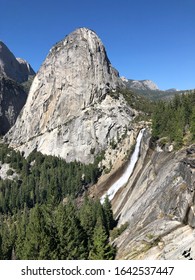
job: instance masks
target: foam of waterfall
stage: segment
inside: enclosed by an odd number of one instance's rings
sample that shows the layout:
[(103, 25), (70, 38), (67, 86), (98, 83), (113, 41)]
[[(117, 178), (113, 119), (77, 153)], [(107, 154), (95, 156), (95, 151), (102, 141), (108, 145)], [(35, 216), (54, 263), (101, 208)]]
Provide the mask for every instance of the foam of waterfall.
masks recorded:
[(128, 181), (133, 171), (137, 161), (139, 157), (139, 154), (141, 142), (145, 129), (144, 127), (139, 133), (136, 141), (136, 145), (133, 153), (130, 160), (129, 164), (128, 164), (127, 168), (120, 178), (115, 182), (101, 198), (101, 203), (103, 203), (106, 196), (108, 196), (109, 200), (112, 200), (118, 190), (125, 185)]

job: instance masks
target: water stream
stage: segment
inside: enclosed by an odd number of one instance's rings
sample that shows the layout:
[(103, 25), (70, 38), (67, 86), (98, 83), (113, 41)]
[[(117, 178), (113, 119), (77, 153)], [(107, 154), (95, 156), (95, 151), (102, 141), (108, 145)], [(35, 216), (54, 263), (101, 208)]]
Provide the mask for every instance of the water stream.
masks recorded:
[(137, 161), (139, 157), (139, 154), (141, 142), (145, 128), (143, 128), (139, 133), (136, 141), (136, 145), (134, 151), (132, 155), (129, 163), (126, 170), (125, 171), (122, 175), (108, 190), (101, 198), (101, 203), (103, 203), (106, 196), (108, 196), (109, 200), (112, 200), (118, 190), (125, 185), (128, 181), (133, 171)]

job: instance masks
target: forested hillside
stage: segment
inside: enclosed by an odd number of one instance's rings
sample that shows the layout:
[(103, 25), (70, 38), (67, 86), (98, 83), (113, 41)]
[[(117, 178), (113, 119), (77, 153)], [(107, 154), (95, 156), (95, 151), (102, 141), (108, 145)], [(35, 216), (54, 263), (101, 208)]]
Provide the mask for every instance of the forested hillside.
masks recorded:
[(195, 140), (195, 91), (191, 91), (193, 92), (189, 94), (176, 95), (172, 100), (168, 102), (162, 101), (157, 102), (154, 111), (152, 121), (152, 132), (154, 139), (164, 138), (165, 143), (167, 141), (174, 142), (176, 148), (180, 148), (184, 144), (188, 144)]
[(20, 153), (8, 148), (5, 144), (1, 144), (0, 149), (0, 166), (9, 165), (6, 175), (8, 179), (0, 179), (0, 259), (113, 259), (115, 254), (115, 248), (108, 243), (110, 231), (114, 225), (114, 221), (110, 202), (106, 199), (103, 207), (98, 200), (92, 200), (86, 197), (84, 200), (79, 198), (90, 185), (95, 183), (102, 172), (98, 165), (101, 158), (97, 158), (94, 164), (85, 165), (77, 162), (67, 163), (63, 160), (56, 157), (49, 156), (45, 156), (34, 151), (26, 160)]

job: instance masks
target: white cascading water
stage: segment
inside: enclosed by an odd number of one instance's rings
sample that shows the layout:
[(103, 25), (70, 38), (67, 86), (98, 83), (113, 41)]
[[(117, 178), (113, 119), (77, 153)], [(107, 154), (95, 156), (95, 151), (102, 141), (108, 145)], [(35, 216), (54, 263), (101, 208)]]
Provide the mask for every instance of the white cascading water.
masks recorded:
[(143, 128), (139, 133), (136, 141), (136, 145), (133, 153), (130, 160), (129, 164), (128, 164), (127, 168), (120, 178), (115, 182), (101, 198), (100, 202), (103, 203), (106, 196), (108, 196), (109, 200), (111, 201), (115, 195), (117, 191), (127, 183), (133, 171), (137, 161), (139, 157), (139, 154), (141, 142), (145, 128)]

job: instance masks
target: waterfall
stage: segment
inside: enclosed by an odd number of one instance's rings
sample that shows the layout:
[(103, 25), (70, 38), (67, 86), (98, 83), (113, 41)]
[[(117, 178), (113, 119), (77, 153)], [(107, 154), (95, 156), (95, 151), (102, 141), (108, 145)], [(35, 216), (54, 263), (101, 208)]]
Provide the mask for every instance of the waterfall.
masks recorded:
[(106, 196), (108, 196), (109, 200), (112, 200), (117, 191), (127, 183), (133, 171), (137, 161), (139, 157), (139, 154), (141, 142), (145, 128), (143, 128), (139, 133), (136, 141), (136, 145), (134, 151), (132, 155), (129, 163), (126, 170), (125, 171), (122, 175), (108, 190), (101, 198), (100, 202), (103, 203)]

